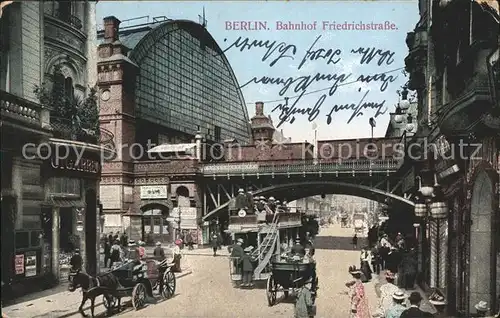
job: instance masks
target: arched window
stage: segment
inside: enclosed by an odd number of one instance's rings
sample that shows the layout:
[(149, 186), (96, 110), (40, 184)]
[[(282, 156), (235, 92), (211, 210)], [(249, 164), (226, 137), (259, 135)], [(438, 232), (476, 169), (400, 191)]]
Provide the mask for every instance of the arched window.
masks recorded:
[(72, 101), (74, 97), (74, 89), (73, 82), (71, 77), (67, 77), (64, 81), (64, 88), (65, 96), (68, 101)]
[(73, 3), (70, 1), (64, 0), (60, 1), (62, 0), (58, 1), (58, 18), (64, 21), (70, 21), (71, 16), (73, 12)]

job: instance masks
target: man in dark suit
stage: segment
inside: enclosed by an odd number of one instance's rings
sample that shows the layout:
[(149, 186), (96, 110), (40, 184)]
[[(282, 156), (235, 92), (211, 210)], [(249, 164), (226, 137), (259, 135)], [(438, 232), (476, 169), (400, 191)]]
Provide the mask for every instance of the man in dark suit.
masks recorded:
[(434, 315), (428, 312), (423, 311), (419, 308), (422, 300), (422, 298), (419, 292), (412, 292), (410, 296), (409, 297), (410, 307), (401, 314), (400, 318), (421, 318), (434, 317)]

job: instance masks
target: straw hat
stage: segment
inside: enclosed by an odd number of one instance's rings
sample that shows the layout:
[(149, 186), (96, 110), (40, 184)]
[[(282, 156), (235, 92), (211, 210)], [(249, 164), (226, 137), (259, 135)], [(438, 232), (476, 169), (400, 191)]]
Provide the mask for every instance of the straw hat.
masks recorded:
[(240, 188), (238, 191), (238, 193), (244, 193), (244, 189)]
[(350, 266), (349, 269), (349, 273), (353, 275), (361, 274), (361, 271), (360, 270), (355, 267), (357, 266), (352, 265), (354, 266)]
[(395, 274), (388, 270), (387, 270), (385, 274), (386, 279), (395, 279)]
[(480, 301), (479, 303), (475, 305), (476, 310), (485, 312), (489, 310), (490, 309), (487, 302), (483, 301)]
[(156, 244), (156, 246), (161, 246), (161, 242), (158, 241)]
[(136, 244), (135, 240), (129, 240), (128, 242), (128, 246), (131, 247), (136, 245)]
[(407, 297), (403, 291), (399, 290), (395, 292), (392, 296), (393, 299), (398, 300), (402, 300), (406, 298)]
[(254, 249), (253, 246), (249, 246), (243, 250), (245, 251), (243, 252), (250, 252)]
[(244, 240), (242, 238), (238, 238), (237, 241), (239, 243), (244, 243)]

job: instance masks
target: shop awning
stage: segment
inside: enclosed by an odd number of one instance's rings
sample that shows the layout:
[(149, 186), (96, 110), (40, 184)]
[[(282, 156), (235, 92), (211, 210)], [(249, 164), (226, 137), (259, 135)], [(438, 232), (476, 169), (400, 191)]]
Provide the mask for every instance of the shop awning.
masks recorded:
[(76, 208), (85, 208), (86, 206), (85, 202), (79, 199), (57, 198), (49, 198), (48, 200), (43, 203), (43, 205), (47, 206), (51, 206), (65, 208), (75, 207)]
[(194, 143), (184, 143), (182, 144), (163, 144), (155, 147), (149, 150), (148, 149), (148, 153), (187, 153), (194, 154), (194, 149), (197, 145)]

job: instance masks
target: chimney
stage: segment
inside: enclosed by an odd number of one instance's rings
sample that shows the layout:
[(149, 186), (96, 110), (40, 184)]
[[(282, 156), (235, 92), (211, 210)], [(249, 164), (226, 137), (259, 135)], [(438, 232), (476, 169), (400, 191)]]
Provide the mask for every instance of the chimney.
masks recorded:
[(103, 19), (104, 23), (104, 28), (105, 32), (104, 37), (106, 43), (112, 43), (118, 40), (119, 36), (118, 37), (119, 27), (121, 21), (116, 18), (116, 17), (112, 16), (108, 16)]
[(256, 116), (263, 116), (263, 111), (264, 103), (262, 102), (256, 102), (255, 105), (256, 112)]

